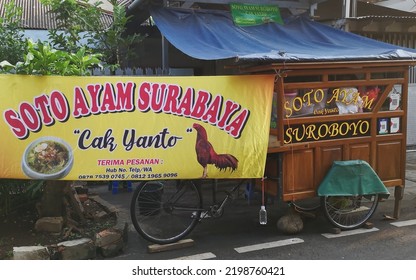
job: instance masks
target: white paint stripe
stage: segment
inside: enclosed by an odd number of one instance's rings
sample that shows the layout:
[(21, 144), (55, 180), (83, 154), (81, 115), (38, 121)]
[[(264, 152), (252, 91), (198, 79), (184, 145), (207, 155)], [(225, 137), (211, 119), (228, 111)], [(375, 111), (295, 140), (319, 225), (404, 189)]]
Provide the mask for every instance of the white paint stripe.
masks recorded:
[(271, 248), (278, 247), (295, 244), (304, 242), (304, 240), (297, 238), (291, 238), (293, 239), (282, 240), (271, 242), (264, 243), (247, 246), (239, 247), (233, 249), (235, 250), (239, 253), (244, 253), (254, 251)]
[(369, 229), (359, 229), (343, 231), (342, 232), (338, 234), (326, 233), (322, 234), (324, 237), (329, 238), (335, 238), (342, 237), (359, 234), (367, 233), (376, 231), (380, 230), (377, 228), (373, 228)]
[(416, 225), (416, 219), (412, 219), (414, 220), (408, 220), (406, 221), (394, 222), (390, 224), (397, 227), (409, 226), (414, 225)]
[(206, 253), (205, 253), (193, 255), (182, 257), (176, 258), (173, 260), (202, 260), (216, 258), (216, 255), (210, 252)]

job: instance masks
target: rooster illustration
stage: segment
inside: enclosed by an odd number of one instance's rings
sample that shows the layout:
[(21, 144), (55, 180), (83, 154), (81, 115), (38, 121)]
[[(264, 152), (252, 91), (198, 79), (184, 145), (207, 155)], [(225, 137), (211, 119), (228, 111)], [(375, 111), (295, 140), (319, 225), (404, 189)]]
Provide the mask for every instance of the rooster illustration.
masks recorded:
[(229, 154), (217, 154), (214, 149), (212, 145), (208, 140), (206, 131), (201, 125), (194, 123), (193, 128), (197, 131), (197, 135), (195, 148), (197, 156), (198, 161), (204, 169), (203, 171), (202, 178), (206, 178), (208, 176), (207, 171), (207, 164), (213, 164), (217, 168), (221, 170), (229, 168), (233, 171), (238, 168), (238, 161), (233, 155)]

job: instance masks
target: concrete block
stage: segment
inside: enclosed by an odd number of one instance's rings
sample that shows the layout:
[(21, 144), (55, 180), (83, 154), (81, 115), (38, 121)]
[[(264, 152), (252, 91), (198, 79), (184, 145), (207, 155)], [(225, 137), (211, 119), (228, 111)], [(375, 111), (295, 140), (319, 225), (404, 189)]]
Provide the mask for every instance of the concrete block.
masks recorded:
[(75, 240), (62, 242), (57, 244), (59, 254), (63, 260), (81, 260), (94, 259), (96, 256), (96, 248), (94, 243), (91, 239), (87, 238), (83, 238)]
[(43, 217), (39, 219), (38, 219), (35, 224), (35, 230), (41, 232), (47, 232), (60, 233), (62, 229), (63, 225), (63, 217)]
[(97, 247), (104, 247), (118, 242), (121, 240), (123, 243), (123, 233), (118, 230), (111, 228), (102, 231), (96, 234), (95, 239), (95, 243)]
[(48, 250), (47, 247), (41, 246), (22, 246), (20, 247), (14, 247), (13, 250), (13, 259), (16, 260), (48, 260), (50, 259), (50, 255)]

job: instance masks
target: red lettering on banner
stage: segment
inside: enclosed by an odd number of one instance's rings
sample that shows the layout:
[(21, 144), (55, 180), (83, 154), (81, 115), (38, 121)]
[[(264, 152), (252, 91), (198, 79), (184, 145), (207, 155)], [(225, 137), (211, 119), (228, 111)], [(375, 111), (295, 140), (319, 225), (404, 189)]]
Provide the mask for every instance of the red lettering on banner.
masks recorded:
[[(116, 165), (124, 165), (124, 160), (122, 159), (108, 159), (106, 160), (102, 159), (98, 159), (97, 161), (97, 165), (101, 166)], [(128, 163), (129, 159), (128, 161), (127, 159), (127, 165)]]
[[(67, 120), (69, 116), (69, 111), (70, 111), (68, 102), (65, 96), (65, 95), (58, 91), (53, 91), (50, 95), (50, 107), (53, 114), (60, 122), (63, 122)], [(43, 123), (47, 125), (49, 123), (46, 123), (43, 119)]]
[(225, 103), (226, 106), (225, 107), (224, 113), (217, 125), (221, 128), (224, 128), (225, 126), (229, 121), (233, 114), (241, 108), (242, 107), (238, 104), (230, 100), (227, 100)]
[(221, 107), (223, 99), (222, 96), (219, 95), (218, 94), (210, 104), (202, 118), (203, 121), (206, 121), (211, 124), (216, 124), (218, 119), (219, 119)]
[(4, 117), (6, 121), (6, 122), (10, 127), (15, 136), (20, 139), (24, 139), (28, 136), (28, 131), (25, 125), (18, 115), (18, 113), (11, 109), (4, 111)]
[(22, 102), (19, 107), (19, 111), (21, 115), (21, 117), (27, 128), (32, 131), (36, 131), (40, 128), (41, 124), (39, 115), (37, 113), (36, 109), (30, 104), (26, 102)]
[(95, 84), (97, 85), (87, 85), (87, 91), (89, 92), (91, 99), (91, 112), (92, 114), (96, 114), (99, 113), (99, 97), (101, 93), (103, 86), (99, 84)]
[(150, 100), (151, 88), (151, 84), (148, 82), (143, 82), (140, 87), (139, 90), (139, 94), (137, 104), (139, 110), (143, 112), (146, 112), (150, 110)]
[(197, 95), (197, 98), (194, 106), (191, 113), (191, 117), (195, 119), (201, 119), (206, 109), (207, 105), (210, 101), (211, 100), (211, 96), (208, 92), (204, 91), (199, 91)]
[(114, 89), (112, 84), (106, 83), (104, 89), (103, 99), (100, 108), (102, 113), (109, 112), (114, 112), (116, 107), (115, 105), (116, 101), (115, 100), (115, 96)]
[(192, 111), (191, 110), (194, 99), (194, 93), (195, 95), (194, 89), (190, 88), (188, 88), (185, 93), (181, 101), (178, 100), (179, 104), (176, 111), (175, 110), (175, 114), (180, 115), (184, 115), (182, 116), (188, 117), (190, 116)]
[(175, 115), (178, 111), (179, 101), (181, 94), (181, 87), (180, 87), (176, 85), (169, 85), (167, 90), (165, 104), (162, 110), (166, 113), (175, 113)]
[(54, 91), (48, 96), (44, 94), (34, 97), (34, 103), (33, 105), (27, 102), (23, 102), (19, 105), (18, 112), (11, 109), (4, 111), (4, 118), (16, 137), (20, 139), (24, 139), (29, 135), (29, 131), (36, 132), (40, 130), (43, 124), (49, 126), (55, 123), (55, 118), (61, 122), (63, 122), (67, 120), (69, 116), (69, 106), (64, 94), (58, 91)]
[[(240, 137), (249, 117), (249, 110), (245, 109), (241, 110), (241, 105), (228, 99), (224, 104), (223, 96), (217, 94), (214, 98), (208, 91), (200, 90), (195, 94), (194, 88), (187, 88), (184, 95), (181, 97), (182, 90), (179, 86), (156, 83), (143, 82), (140, 86), (138, 92), (137, 107), (142, 112), (147, 112), (151, 110), (156, 113), (164, 112), (168, 114), (172, 113), (176, 115), (188, 117), (206, 122), (225, 130), (229, 134), (236, 138)], [(223, 108), (225, 103), (225, 109)]]
[(163, 102), (164, 93), (166, 88), (166, 84), (160, 84), (154, 83), (152, 86), (152, 92), (151, 105), (152, 111), (157, 112), (161, 112), (162, 108)]
[(73, 113), (72, 113), (75, 118), (86, 116), (90, 115), (90, 109), (87, 102), (85, 94), (82, 88), (78, 87), (74, 87), (74, 104)]
[(34, 99), (34, 103), (35, 107), (39, 109), (41, 114), (42, 120), (42, 121), (45, 125), (49, 125), (54, 123), (54, 119), (53, 119), (49, 110), (48, 109), (49, 101), (49, 97), (46, 95), (44, 94), (39, 96)]
[(236, 117), (237, 118), (233, 119), (229, 125), (227, 125), (226, 129), (230, 135), (231, 135), (236, 138), (239, 138), (241, 135), (242, 131), (244, 128), (248, 120), (249, 115), (249, 111), (246, 109), (245, 109), (239, 113)]
[(16, 137), (23, 139), (27, 138), (30, 132), (38, 132), (43, 125), (50, 126), (54, 124), (56, 120), (63, 122), (67, 121), (72, 110), (72, 116), (76, 118), (87, 117), (94, 114), (134, 111), (136, 104), (138, 111), (145, 113), (149, 112), (171, 114), (199, 120), (216, 126), (236, 138), (240, 137), (250, 115), (250, 111), (239, 104), (231, 100), (224, 101), (224, 97), (220, 94), (213, 96), (210, 92), (203, 90), (197, 90), (189, 86), (185, 91), (178, 85), (174, 84), (142, 82), (137, 91), (137, 100), (135, 100), (136, 84), (132, 82), (116, 82), (118, 83), (90, 84), (84, 89), (80, 86), (75, 86), (73, 92), (73, 104), (71, 109), (66, 97), (62, 92), (55, 90), (48, 95), (44, 94), (34, 97), (33, 104), (26, 102), (21, 102), (17, 110), (9, 109), (4, 111), (3, 117)]
[(134, 103), (133, 98), (135, 86), (136, 85), (132, 82), (128, 82), (126, 83), (117, 83), (116, 86), (117, 90), (117, 94), (116, 111), (133, 111), (134, 109)]
[(88, 102), (87, 96), (81, 87), (74, 87), (74, 101), (73, 116), (77, 118), (89, 116), (91, 114), (97, 114), (113, 112), (134, 111), (134, 104), (133, 100), (135, 84), (132, 82), (123, 83), (119, 82), (114, 85), (110, 83), (106, 83), (104, 86), (99, 84), (89, 85), (86, 87), (91, 105)]

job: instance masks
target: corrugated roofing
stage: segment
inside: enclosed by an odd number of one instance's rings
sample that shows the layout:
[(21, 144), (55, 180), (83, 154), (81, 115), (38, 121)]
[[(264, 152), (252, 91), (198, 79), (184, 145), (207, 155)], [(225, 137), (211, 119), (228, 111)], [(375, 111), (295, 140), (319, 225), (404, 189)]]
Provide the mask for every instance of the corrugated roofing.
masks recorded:
[[(23, 11), (22, 18), (23, 28), (28, 29), (55, 29), (57, 26), (55, 18), (50, 12), (49, 14), (50, 9), (49, 7), (41, 4), (40, 0), (15, 0), (16, 6), (22, 7)], [(104, 26), (110, 26), (112, 22), (112, 16), (107, 12), (103, 12), (102, 17), (102, 21)], [(5, 5), (12, 0), (0, 0), (0, 16), (3, 17), (5, 12)], [(119, 3), (126, 6), (131, 4), (132, 0), (119, 0)]]

